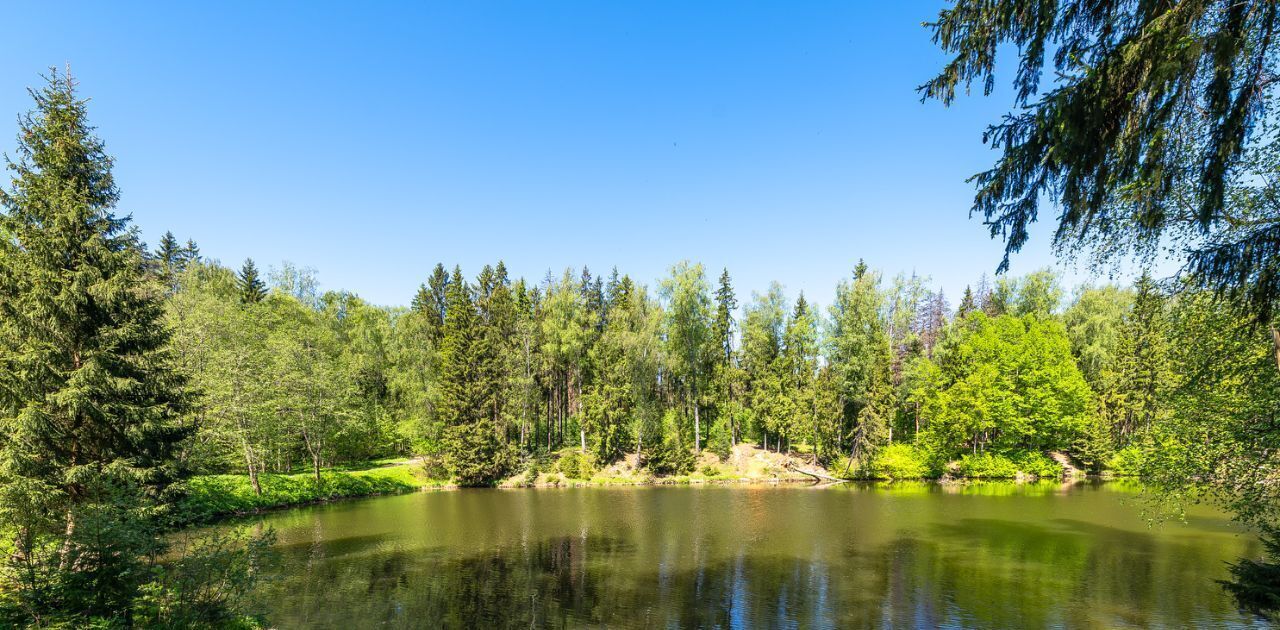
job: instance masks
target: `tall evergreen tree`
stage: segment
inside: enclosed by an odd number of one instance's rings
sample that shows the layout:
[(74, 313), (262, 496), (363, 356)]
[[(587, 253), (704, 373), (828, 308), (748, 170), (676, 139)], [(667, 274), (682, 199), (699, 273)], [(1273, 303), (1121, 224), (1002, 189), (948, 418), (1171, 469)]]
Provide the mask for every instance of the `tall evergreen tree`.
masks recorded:
[(486, 378), (488, 369), (487, 343), (469, 285), (456, 266), (447, 287), (447, 309), (440, 349), (439, 389), (440, 395), (439, 412), (445, 424), (444, 441), (448, 465), (458, 484), (466, 486), (488, 485), (498, 480), (509, 468), (509, 453), (499, 439), (497, 427), (492, 419), (493, 395), (491, 384)]
[(1117, 386), (1123, 397), (1122, 411), (1115, 418), (1112, 430), (1118, 444), (1123, 445), (1129, 442), (1136, 433), (1151, 426), (1155, 420), (1171, 378), (1167, 337), (1167, 316), (1164, 296), (1149, 275), (1144, 273), (1135, 284), (1136, 291), (1131, 309), (1121, 326), (1117, 351)]
[(112, 213), (118, 198), (109, 157), (87, 121), (86, 105), (68, 75), (31, 92), (36, 108), (21, 119), (17, 160), (8, 164), (15, 174), (10, 189), (1, 193), (0, 238), (0, 530), (16, 534), (4, 562), (18, 564), (16, 595), (26, 609), (107, 617), (123, 622), (147, 573), (141, 564), (164, 547), (158, 531), (179, 477), (174, 451), (189, 431), (176, 421), (187, 402), (183, 379), (172, 368), (159, 288), (145, 276), (146, 258), (126, 219)]
[(198, 245), (192, 239), (188, 239), (183, 249), (180, 258), (180, 266), (184, 268), (187, 265), (194, 262), (200, 262), (202, 259)]
[(171, 291), (176, 289), (176, 279), (185, 267), (182, 249), (171, 231), (167, 231), (162, 237), (154, 254), (158, 274), (164, 283)]
[(969, 313), (977, 309), (977, 304), (976, 304), (973, 292), (970, 286), (966, 285), (962, 299), (956, 313), (956, 318), (959, 319), (964, 317)]
[(427, 327), (432, 340), (439, 343), (443, 333), (448, 304), (448, 289), (450, 282), (450, 278), (442, 263), (437, 263), (428, 279), (427, 285), (427, 293), (430, 298), (424, 300), (428, 317), (427, 322)]
[(735, 323), (733, 314), (739, 306), (727, 268), (722, 270), (715, 296), (716, 308), (712, 323), (712, 339), (716, 346), (711, 383), (713, 391), (712, 397), (715, 443), (722, 451), (726, 442), (730, 448), (737, 444), (740, 432), (739, 422), (740, 410), (739, 392), (744, 375), (735, 363), (734, 334)]
[(266, 297), (267, 293), (266, 286), (260, 277), (257, 269), (252, 259), (246, 259), (238, 275), (238, 284), (241, 302), (245, 304), (256, 304)]

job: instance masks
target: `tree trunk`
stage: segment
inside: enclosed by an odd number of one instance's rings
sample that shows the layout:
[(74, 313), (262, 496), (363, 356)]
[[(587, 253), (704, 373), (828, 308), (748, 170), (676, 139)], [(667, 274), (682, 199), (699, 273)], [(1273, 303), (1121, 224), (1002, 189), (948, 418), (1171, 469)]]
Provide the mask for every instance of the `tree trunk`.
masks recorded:
[(701, 450), (700, 433), (700, 428), (699, 405), (697, 399), (697, 389), (695, 385), (693, 389), (693, 406), (695, 430), (695, 452), (700, 454)]
[(1280, 369), (1280, 330), (1279, 330), (1273, 326), (1270, 329), (1272, 335), (1275, 352), (1275, 357), (1278, 369)]
[(255, 496), (262, 496), (262, 490), (259, 480), (258, 471), (253, 457), (252, 450), (247, 441), (242, 442), (246, 463), (247, 471)]
[(66, 523), (64, 535), (64, 540), (61, 548), (59, 566), (59, 571), (66, 571), (69, 567), (73, 545), (72, 542), (76, 527), (76, 523), (73, 510), (69, 507), (66, 514)]

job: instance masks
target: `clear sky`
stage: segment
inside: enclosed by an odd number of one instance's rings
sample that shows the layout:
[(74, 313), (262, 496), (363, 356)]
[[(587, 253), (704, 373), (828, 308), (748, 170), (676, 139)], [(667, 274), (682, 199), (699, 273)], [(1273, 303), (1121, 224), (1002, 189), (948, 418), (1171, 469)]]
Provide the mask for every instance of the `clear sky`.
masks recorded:
[[(460, 265), (472, 278), (482, 265), (504, 259), (514, 274), (534, 279), (571, 265), (605, 272), (614, 265), (651, 285), (681, 258), (704, 262), (713, 278), (728, 266), (742, 301), (774, 280), (825, 305), (860, 257), (887, 274), (917, 271), (945, 289), (954, 306), (964, 286), (997, 265), (1003, 246), (967, 215), (973, 188), (963, 180), (996, 158), (981, 142), (981, 133), (1009, 107), (1008, 91), (963, 99), (950, 109), (919, 101), (915, 91), (944, 61), (920, 23), (936, 15), (940, 2), (731, 3), (551, 2), (275, 3), (22, 3), (6, 10), (0, 66), (0, 112), (15, 115), (31, 106), (25, 91), (46, 67), (69, 63), (91, 103), (91, 117), (116, 160), (123, 212), (131, 213), (151, 244), (166, 230), (200, 243), (203, 253), (235, 268), (248, 256), (264, 267), (285, 260), (317, 269), (323, 288), (347, 288), (378, 304), (407, 304), (436, 261)], [(1045, 224), (1012, 266), (1018, 274), (1052, 263)], [(0, 131), (0, 147), (11, 153), (16, 126)]]

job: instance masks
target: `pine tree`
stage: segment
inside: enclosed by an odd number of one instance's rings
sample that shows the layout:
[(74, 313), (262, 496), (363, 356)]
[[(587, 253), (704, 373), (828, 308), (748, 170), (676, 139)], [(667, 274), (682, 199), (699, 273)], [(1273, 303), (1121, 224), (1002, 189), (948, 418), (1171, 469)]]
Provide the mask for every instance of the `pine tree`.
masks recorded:
[(722, 270), (715, 296), (716, 308), (712, 323), (712, 339), (717, 347), (712, 369), (713, 411), (713, 425), (718, 429), (712, 432), (714, 444), (723, 456), (728, 454), (727, 448), (736, 446), (740, 431), (738, 424), (739, 406), (736, 394), (743, 376), (734, 361), (734, 324), (733, 314), (738, 305), (727, 268)]
[(425, 313), (430, 306), (431, 302), (431, 298), (429, 293), (425, 284), (421, 284), (411, 302), (411, 310), (418, 313)]
[(715, 294), (716, 304), (716, 311), (713, 322), (712, 329), (713, 337), (719, 348), (719, 362), (723, 365), (729, 363), (732, 357), (733, 349), (733, 313), (737, 307), (737, 302), (729, 273), (725, 267), (719, 279), (719, 285)]
[(966, 285), (964, 293), (956, 314), (956, 319), (962, 319), (969, 313), (977, 309), (973, 292), (970, 286)]
[(266, 297), (267, 293), (265, 283), (260, 279), (258, 271), (252, 259), (246, 259), (238, 275), (238, 284), (241, 302), (245, 304), (256, 304)]
[(199, 247), (192, 239), (188, 239), (180, 257), (180, 267), (184, 268), (191, 263), (202, 261)]
[(431, 339), (438, 344), (442, 338), (448, 303), (448, 289), (450, 282), (449, 276), (442, 264), (437, 263), (427, 283), (427, 299), (423, 299), (428, 317), (427, 326)]
[(498, 429), (489, 413), (492, 403), (492, 391), (486, 379), (486, 344), (470, 287), (463, 277), (460, 268), (455, 267), (447, 289), (447, 313), (441, 339), (439, 388), (440, 392), (439, 413), (445, 424), (444, 441), (447, 465), (458, 483), (465, 486), (490, 485), (506, 473), (510, 464), (509, 454), (497, 436)]
[(10, 191), (1, 192), (0, 254), (0, 531), (17, 532), (5, 560), (23, 565), (13, 593), (29, 609), (107, 617), (124, 616), (146, 575), (143, 559), (163, 549), (158, 530), (179, 476), (174, 451), (189, 431), (176, 421), (187, 401), (183, 380), (173, 368), (162, 318), (162, 293), (145, 276), (146, 257), (127, 220), (112, 213), (119, 196), (111, 173), (112, 161), (86, 120), (86, 107), (69, 75), (32, 92), (36, 109), (21, 119), (17, 161), (8, 165), (15, 174)]
[(1112, 430), (1118, 444), (1124, 445), (1130, 441), (1134, 434), (1151, 426), (1157, 415), (1166, 387), (1171, 380), (1167, 336), (1167, 315), (1165, 311), (1165, 300), (1158, 287), (1148, 274), (1144, 273), (1135, 284), (1136, 293), (1131, 311), (1122, 323), (1118, 346), (1118, 386), (1124, 401)]
[(165, 285), (176, 291), (176, 277), (185, 268), (181, 248), (171, 231), (167, 231), (162, 237), (154, 255), (157, 267), (157, 271)]
[(814, 436), (818, 433), (814, 386), (818, 361), (818, 342), (817, 325), (807, 301), (802, 292), (798, 298), (784, 334), (784, 347), (782, 360), (784, 384), (790, 404), (784, 430), (779, 432), (788, 439), (788, 448), (797, 437)]

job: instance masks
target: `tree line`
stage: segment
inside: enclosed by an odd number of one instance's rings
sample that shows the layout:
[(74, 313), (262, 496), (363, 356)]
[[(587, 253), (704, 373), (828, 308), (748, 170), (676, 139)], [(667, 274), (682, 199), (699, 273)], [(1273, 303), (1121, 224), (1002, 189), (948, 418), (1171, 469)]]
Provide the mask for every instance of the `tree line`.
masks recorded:
[(837, 287), (833, 303), (824, 310), (800, 294), (790, 300), (778, 283), (741, 304), (729, 273), (723, 270), (714, 281), (700, 264), (680, 262), (651, 290), (624, 273), (568, 270), (533, 283), (511, 276), (501, 261), (471, 277), (437, 263), (407, 307), (376, 307), (345, 291), (318, 292), (314, 272), (285, 263), (264, 279), (251, 259), (237, 272), (198, 256), (170, 257), (176, 239), (168, 234), (151, 256), (159, 278), (170, 290), (166, 312), (177, 356), (202, 399), (188, 417), (196, 433), (181, 455), (192, 470), (246, 473), (256, 489), (258, 474), (309, 469), (319, 481), (322, 468), (396, 456), (423, 456), (433, 474), (466, 485), (487, 485), (526, 469), (532, 461), (572, 449), (605, 464), (630, 455), (657, 470), (685, 470), (703, 449), (725, 456), (739, 443), (801, 455), (847, 475), (880, 478), (1050, 474), (1045, 453), (1061, 451), (1089, 470), (1137, 474), (1147, 460), (1157, 421), (1173, 415), (1172, 386), (1185, 372), (1176, 349), (1203, 349), (1207, 338), (1171, 327), (1199, 294), (1172, 299), (1170, 289), (1145, 275), (1131, 286), (1080, 287), (1069, 299), (1056, 274), (1046, 269), (1020, 278), (983, 279), (966, 290), (955, 308), (921, 276), (887, 278), (860, 262)]

